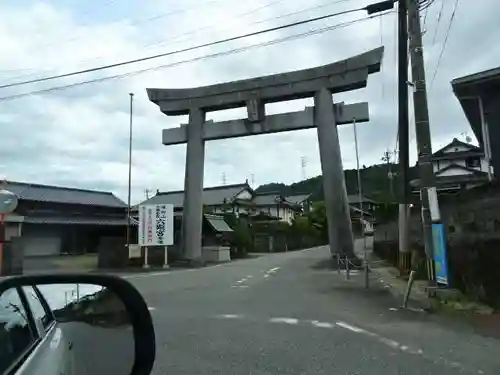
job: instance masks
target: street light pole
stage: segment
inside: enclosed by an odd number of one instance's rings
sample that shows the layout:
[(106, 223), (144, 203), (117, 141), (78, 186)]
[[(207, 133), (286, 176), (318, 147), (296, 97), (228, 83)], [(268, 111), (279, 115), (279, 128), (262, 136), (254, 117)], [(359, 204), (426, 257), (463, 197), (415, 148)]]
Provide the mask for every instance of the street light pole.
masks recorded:
[(365, 288), (369, 288), (369, 270), (367, 254), (367, 247), (365, 230), (365, 226), (363, 206), (363, 198), (361, 176), (360, 169), (358, 141), (356, 123), (356, 119), (354, 119), (353, 124), (353, 128), (355, 145), (356, 157), (357, 173), (358, 195), (360, 214), (360, 220), (363, 239), (363, 260), (365, 275)]
[(129, 92), (130, 100), (130, 105), (129, 128), (129, 150), (128, 173), (128, 196), (127, 219), (127, 230), (126, 234), (127, 238), (127, 251), (130, 251), (131, 214), (131, 188), (132, 154), (132, 141), (133, 119), (133, 98), (134, 94)]

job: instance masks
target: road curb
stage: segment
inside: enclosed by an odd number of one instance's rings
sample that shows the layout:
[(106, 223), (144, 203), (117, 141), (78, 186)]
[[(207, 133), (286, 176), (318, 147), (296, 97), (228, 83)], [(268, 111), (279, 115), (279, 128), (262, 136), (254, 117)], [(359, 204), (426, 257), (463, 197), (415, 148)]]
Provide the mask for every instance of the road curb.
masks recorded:
[[(400, 300), (402, 305), (406, 290), (400, 290), (396, 287), (385, 281), (384, 280), (384, 276), (379, 272), (378, 272), (376, 268), (369, 268), (370, 272), (378, 278), (382, 282), (384, 286), (394, 298)], [(434, 308), (432, 305), (432, 301), (428, 296), (424, 299), (416, 298), (410, 294), (409, 299), (410, 304), (415, 306), (413, 307), (424, 311), (429, 313), (434, 312)]]

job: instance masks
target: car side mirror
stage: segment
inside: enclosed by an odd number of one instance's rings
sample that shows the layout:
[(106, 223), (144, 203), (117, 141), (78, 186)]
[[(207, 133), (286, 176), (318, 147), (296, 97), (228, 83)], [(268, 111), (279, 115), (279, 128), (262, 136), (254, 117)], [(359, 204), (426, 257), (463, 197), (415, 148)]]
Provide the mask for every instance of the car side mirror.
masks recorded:
[(107, 374), (122, 375), (150, 375), (155, 359), (155, 337), (152, 319), (145, 301), (137, 289), (124, 279), (108, 275), (67, 274), (59, 275), (18, 276), (0, 279), (0, 373), (19, 374), (34, 374), (103, 375)]

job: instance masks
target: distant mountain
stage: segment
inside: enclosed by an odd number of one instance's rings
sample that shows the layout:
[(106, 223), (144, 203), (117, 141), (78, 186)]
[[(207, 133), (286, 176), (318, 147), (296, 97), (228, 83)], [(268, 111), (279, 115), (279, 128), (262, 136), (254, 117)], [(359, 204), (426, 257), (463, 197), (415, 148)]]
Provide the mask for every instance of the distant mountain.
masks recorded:
[[(360, 171), (363, 194), (364, 195), (379, 202), (392, 202), (395, 198), (391, 196), (390, 187), (390, 182), (388, 175), (390, 170), (396, 174), (393, 179), (394, 194), (398, 193), (400, 179), (398, 175), (398, 165), (385, 163), (362, 168)], [(322, 177), (321, 175), (288, 185), (281, 183), (271, 183), (259, 186), (256, 191), (261, 193), (270, 192), (277, 192), (283, 195), (306, 194), (312, 194), (312, 200), (323, 200), (323, 194)], [(343, 171), (345, 174), (346, 186), (348, 194), (356, 194), (358, 190), (357, 185), (357, 171), (353, 169)], [(417, 171), (415, 167), (411, 167), (409, 175), (410, 180), (418, 177)]]

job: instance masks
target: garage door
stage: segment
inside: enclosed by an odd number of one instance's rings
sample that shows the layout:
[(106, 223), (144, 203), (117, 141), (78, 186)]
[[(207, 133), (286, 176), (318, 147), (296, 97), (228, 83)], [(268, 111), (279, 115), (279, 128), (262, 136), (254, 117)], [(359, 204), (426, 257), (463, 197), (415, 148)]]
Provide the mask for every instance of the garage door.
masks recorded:
[(39, 256), (56, 255), (60, 254), (61, 244), (61, 237), (59, 233), (52, 231), (45, 231), (38, 228), (23, 228), (22, 236), (23, 240), (24, 255), (27, 257)]

